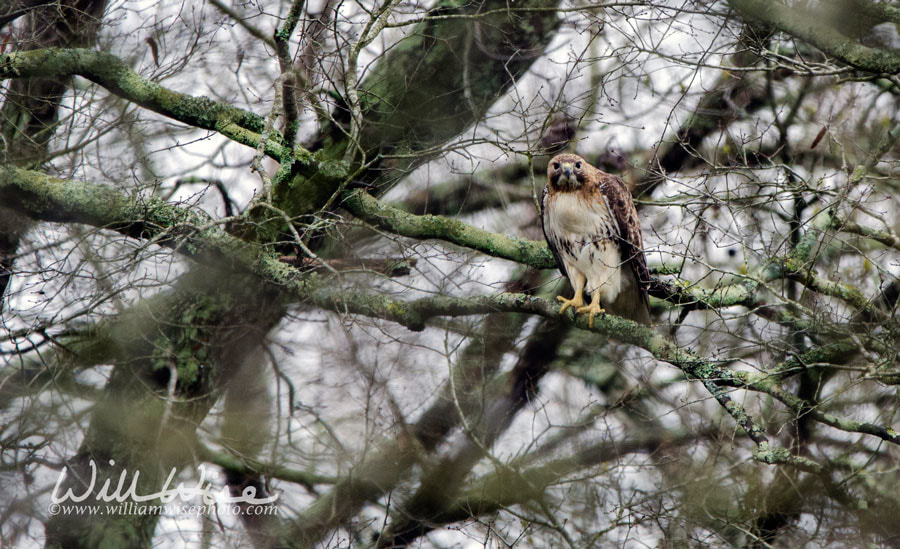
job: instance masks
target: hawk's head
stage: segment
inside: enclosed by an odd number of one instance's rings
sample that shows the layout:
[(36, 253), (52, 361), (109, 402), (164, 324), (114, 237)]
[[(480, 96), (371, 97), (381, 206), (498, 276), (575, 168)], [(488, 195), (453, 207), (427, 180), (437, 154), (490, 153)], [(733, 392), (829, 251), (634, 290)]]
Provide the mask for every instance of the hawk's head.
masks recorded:
[(549, 185), (557, 190), (568, 191), (577, 189), (583, 185), (587, 179), (587, 172), (588, 164), (584, 159), (577, 155), (573, 154), (561, 154), (552, 158), (548, 166), (548, 177)]

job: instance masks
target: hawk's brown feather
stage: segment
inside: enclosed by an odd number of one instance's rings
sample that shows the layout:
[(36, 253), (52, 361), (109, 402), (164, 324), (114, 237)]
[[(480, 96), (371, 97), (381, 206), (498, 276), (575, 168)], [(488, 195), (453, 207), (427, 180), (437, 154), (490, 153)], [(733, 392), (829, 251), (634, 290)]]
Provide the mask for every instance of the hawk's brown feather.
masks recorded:
[(601, 191), (606, 197), (613, 215), (617, 222), (620, 230), (619, 235), (623, 259), (633, 270), (640, 288), (640, 297), (649, 308), (649, 297), (650, 275), (643, 249), (643, 242), (641, 228), (636, 209), (630, 192), (625, 183), (618, 177), (598, 170), (598, 177), (605, 179), (601, 186)]

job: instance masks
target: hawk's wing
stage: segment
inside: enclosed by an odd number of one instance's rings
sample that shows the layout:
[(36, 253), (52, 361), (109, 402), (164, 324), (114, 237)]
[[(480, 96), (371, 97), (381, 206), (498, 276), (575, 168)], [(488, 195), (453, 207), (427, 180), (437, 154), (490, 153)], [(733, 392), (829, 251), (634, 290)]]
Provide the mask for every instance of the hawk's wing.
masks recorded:
[(650, 282), (650, 276), (643, 250), (643, 243), (639, 219), (631, 194), (624, 182), (619, 177), (598, 171), (597, 175), (600, 185), (600, 189), (606, 199), (611, 212), (618, 225), (618, 238), (623, 259), (628, 266), (632, 269), (639, 287), (640, 299), (649, 310), (649, 299), (648, 294)]
[(555, 260), (561, 273), (568, 278), (568, 274), (559, 252), (554, 243), (558, 239), (550, 237), (547, 232), (546, 221), (548, 203), (549, 185), (544, 187), (541, 200), (541, 205), (542, 209), (541, 216), (542, 231)]

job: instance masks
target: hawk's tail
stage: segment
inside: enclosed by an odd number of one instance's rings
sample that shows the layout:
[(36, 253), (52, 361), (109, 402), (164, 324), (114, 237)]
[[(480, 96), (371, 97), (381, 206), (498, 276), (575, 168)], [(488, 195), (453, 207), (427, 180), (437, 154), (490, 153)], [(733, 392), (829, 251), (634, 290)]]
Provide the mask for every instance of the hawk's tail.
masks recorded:
[(636, 278), (632, 269), (624, 268), (622, 274), (624, 278), (622, 288), (615, 301), (608, 305), (608, 310), (612, 313), (645, 325), (651, 326), (648, 300), (641, 287), (637, 282)]

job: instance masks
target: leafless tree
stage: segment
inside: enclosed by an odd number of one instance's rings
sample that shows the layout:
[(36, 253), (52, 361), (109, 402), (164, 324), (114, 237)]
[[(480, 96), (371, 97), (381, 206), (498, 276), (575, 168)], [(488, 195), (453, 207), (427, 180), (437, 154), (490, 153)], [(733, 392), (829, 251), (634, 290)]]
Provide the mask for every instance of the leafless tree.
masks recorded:
[[(12, 0), (0, 5), (0, 264), (1, 545), (18, 547), (347, 546), (889, 546), (898, 542), (898, 435), (900, 220), (897, 215), (900, 121), (900, 4), (884, 0), (558, 1), (442, 0), (435, 2), (107, 2), (103, 0)], [(605, 314), (592, 325), (555, 302), (565, 283), (541, 235), (538, 201), (550, 156), (572, 150), (627, 181), (639, 206), (652, 282), (653, 328)], [(221, 492), (211, 500), (161, 497), (180, 483)]]

